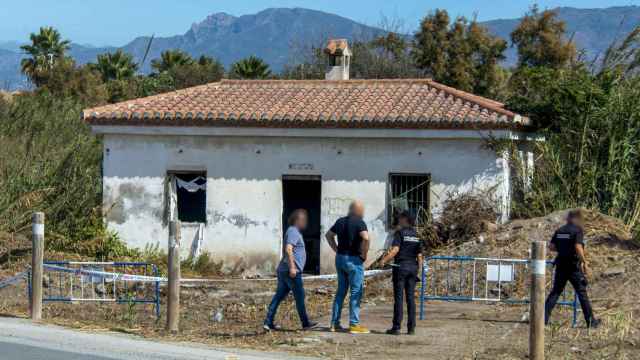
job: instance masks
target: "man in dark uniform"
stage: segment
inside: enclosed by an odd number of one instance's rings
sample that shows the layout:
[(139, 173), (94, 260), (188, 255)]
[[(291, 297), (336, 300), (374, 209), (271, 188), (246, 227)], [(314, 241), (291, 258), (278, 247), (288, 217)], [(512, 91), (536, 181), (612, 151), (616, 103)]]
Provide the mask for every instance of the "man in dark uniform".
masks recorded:
[(597, 327), (600, 322), (594, 316), (587, 292), (587, 279), (586, 275), (589, 271), (585, 257), (582, 224), (582, 213), (578, 210), (571, 210), (567, 217), (567, 224), (559, 228), (554, 234), (549, 244), (550, 251), (557, 252), (557, 256), (554, 262), (555, 266), (555, 274), (553, 287), (546, 301), (545, 308), (545, 323), (548, 323), (551, 313), (559, 298), (563, 292), (567, 282), (570, 282), (574, 288), (582, 308), (583, 314), (588, 327)]
[(390, 249), (386, 255), (381, 261), (382, 266), (394, 259), (392, 278), (393, 282), (394, 296), (394, 309), (393, 324), (391, 329), (387, 330), (387, 334), (395, 335), (399, 335), (403, 316), (403, 295), (406, 299), (408, 316), (407, 325), (409, 335), (415, 335), (416, 319), (416, 315), (415, 292), (417, 277), (422, 265), (422, 259), (423, 245), (417, 235), (414, 225), (414, 216), (408, 211), (403, 211), (398, 217), (398, 229), (394, 235), (394, 239)]

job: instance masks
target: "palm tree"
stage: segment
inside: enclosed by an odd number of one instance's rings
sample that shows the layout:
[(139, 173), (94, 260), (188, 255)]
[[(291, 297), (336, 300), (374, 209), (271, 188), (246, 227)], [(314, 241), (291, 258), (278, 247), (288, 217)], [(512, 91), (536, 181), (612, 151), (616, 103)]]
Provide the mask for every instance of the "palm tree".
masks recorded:
[(138, 69), (138, 64), (134, 62), (132, 55), (125, 53), (120, 49), (113, 53), (109, 53), (98, 55), (96, 64), (91, 64), (92, 68), (96, 70), (101, 74), (103, 81), (116, 80), (123, 80), (132, 78)]
[(36, 86), (40, 86), (41, 75), (52, 68), (58, 60), (64, 58), (66, 51), (70, 49), (70, 41), (66, 40), (61, 40), (61, 36), (59, 32), (52, 27), (41, 27), (38, 33), (30, 33), (31, 44), (22, 46), (21, 49), (31, 57), (21, 60), (21, 69), (23, 74), (27, 75)]
[(271, 72), (268, 64), (261, 59), (255, 56), (251, 56), (237, 62), (232, 65), (231, 72), (233, 76), (243, 79), (263, 79), (267, 78), (271, 76)]
[(165, 72), (170, 70), (178, 66), (189, 65), (194, 63), (194, 61), (190, 55), (180, 50), (168, 50), (161, 53), (161, 58), (152, 61), (152, 67), (159, 73)]
[(201, 55), (198, 59), (197, 63), (202, 66), (209, 66), (216, 65), (216, 67), (219, 63), (217, 59), (205, 55)]

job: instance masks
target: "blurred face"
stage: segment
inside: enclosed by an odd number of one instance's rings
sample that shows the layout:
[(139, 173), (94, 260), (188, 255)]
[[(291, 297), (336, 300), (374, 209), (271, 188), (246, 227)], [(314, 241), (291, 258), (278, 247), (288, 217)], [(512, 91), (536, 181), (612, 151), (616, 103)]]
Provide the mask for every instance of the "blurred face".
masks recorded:
[(577, 226), (583, 226), (582, 221), (579, 217), (570, 217), (566, 220), (568, 220), (568, 222)]
[(351, 204), (351, 214), (359, 217), (364, 218), (365, 211), (363, 202), (357, 201), (356, 201)]
[(296, 227), (300, 230), (304, 230), (307, 228), (308, 222), (308, 218), (306, 214), (304, 213), (300, 213), (297, 217), (295, 224)]
[(410, 225), (409, 220), (405, 217), (400, 216), (398, 220), (398, 225), (401, 227), (409, 227)]

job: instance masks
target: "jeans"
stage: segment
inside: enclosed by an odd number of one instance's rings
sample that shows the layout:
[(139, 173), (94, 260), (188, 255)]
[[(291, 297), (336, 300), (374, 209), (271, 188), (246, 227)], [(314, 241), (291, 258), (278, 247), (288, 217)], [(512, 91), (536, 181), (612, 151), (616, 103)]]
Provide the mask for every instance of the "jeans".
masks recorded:
[(303, 327), (307, 327), (310, 323), (307, 315), (305, 303), (305, 294), (301, 272), (298, 272), (295, 278), (291, 278), (288, 271), (278, 271), (277, 276), (278, 280), (276, 292), (271, 301), (266, 318), (264, 322), (265, 325), (273, 326), (276, 313), (281, 302), (288, 296), (289, 292), (292, 292), (295, 300), (297, 311)]
[(414, 330), (416, 326), (416, 314), (415, 293), (417, 273), (417, 269), (412, 270), (400, 268), (394, 268), (392, 276), (394, 296), (394, 307), (393, 324), (392, 328), (395, 330), (400, 330), (403, 317), (403, 297), (406, 297), (407, 309), (408, 314), (407, 325), (408, 330)]
[(589, 326), (594, 318), (590, 301), (587, 292), (587, 281), (583, 273), (578, 267), (577, 265), (556, 265), (553, 287), (545, 303), (545, 323), (548, 323), (551, 314), (559, 298), (563, 292), (567, 282), (571, 283), (579, 300), (586, 323)]
[(364, 269), (363, 260), (359, 257), (340, 254), (337, 254), (335, 259), (337, 273), (338, 287), (333, 305), (332, 320), (332, 325), (340, 325), (340, 321), (344, 300), (349, 289), (350, 295), (349, 305), (350, 317), (349, 319), (350, 325), (358, 325), (360, 322), (359, 316), (360, 310), (360, 304), (363, 293), (364, 273)]

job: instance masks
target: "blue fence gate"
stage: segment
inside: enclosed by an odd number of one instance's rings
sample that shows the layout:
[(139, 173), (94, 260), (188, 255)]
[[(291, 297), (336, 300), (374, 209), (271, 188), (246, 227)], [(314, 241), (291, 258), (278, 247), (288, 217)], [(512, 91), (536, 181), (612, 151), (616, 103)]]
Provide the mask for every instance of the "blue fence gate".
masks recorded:
[[(529, 304), (530, 274), (530, 261), (523, 259), (510, 259), (457, 256), (433, 256), (425, 259), (422, 274), (422, 282), (420, 298), (420, 319), (424, 321), (426, 301), (432, 300), (474, 302), (494, 302), (514, 304)], [(566, 291), (558, 305), (573, 307), (573, 327), (577, 324), (578, 301), (575, 294), (570, 295)], [(553, 262), (547, 261), (547, 279), (553, 279)]]
[[(43, 302), (64, 302), (68, 303), (95, 302), (129, 304), (153, 304), (156, 318), (160, 318), (160, 277), (156, 265), (142, 262), (84, 262), (62, 261), (45, 261), (43, 265), (44, 274), (43, 295)], [(28, 292), (31, 298), (31, 276), (29, 276)]]

